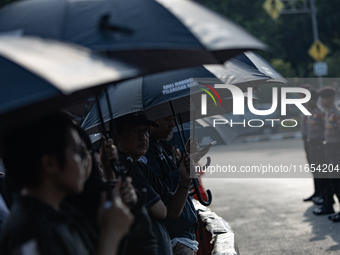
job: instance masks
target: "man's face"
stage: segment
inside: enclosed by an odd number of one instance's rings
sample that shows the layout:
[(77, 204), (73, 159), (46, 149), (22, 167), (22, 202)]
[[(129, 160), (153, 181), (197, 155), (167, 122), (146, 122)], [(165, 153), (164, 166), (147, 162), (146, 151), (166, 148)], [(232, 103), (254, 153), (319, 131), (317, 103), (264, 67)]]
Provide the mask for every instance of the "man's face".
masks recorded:
[(167, 139), (172, 132), (173, 132), (173, 128), (175, 127), (174, 121), (174, 117), (173, 116), (169, 116), (155, 121), (159, 126), (158, 128), (152, 127), (151, 128), (151, 132), (154, 137), (158, 140), (159, 139)]
[(333, 106), (334, 102), (334, 96), (330, 97), (322, 97), (322, 101), (321, 99), (322, 105), (326, 108), (331, 108)]
[(67, 140), (68, 142), (65, 150), (66, 162), (65, 167), (60, 169), (54, 173), (54, 180), (57, 186), (59, 186), (61, 190), (67, 193), (77, 193), (82, 191), (85, 182), (89, 174), (89, 168), (91, 163), (89, 160), (90, 156), (88, 151), (84, 143), (81, 139), (77, 131), (72, 128), (67, 133)]
[(135, 160), (139, 160), (140, 156), (145, 155), (149, 147), (149, 129), (148, 125), (138, 125), (124, 124), (121, 134), (119, 136), (119, 144), (118, 146), (120, 151), (126, 155), (130, 156), (131, 157)]

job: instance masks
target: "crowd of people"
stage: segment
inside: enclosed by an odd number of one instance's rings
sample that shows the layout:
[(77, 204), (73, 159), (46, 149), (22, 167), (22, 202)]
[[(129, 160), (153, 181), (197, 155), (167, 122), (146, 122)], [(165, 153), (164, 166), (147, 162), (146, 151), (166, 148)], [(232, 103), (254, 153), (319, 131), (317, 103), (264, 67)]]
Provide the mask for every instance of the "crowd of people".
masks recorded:
[[(302, 86), (311, 92), (311, 100), (307, 103), (307, 107), (311, 114), (310, 116), (301, 115), (301, 127), (304, 145), (310, 170), (313, 174), (315, 194), (303, 200), (306, 202), (311, 201), (318, 205), (312, 212), (316, 215), (322, 215), (331, 214), (327, 217), (334, 222), (340, 222), (340, 212), (335, 213), (333, 207), (334, 201), (333, 197), (335, 193), (339, 202), (340, 200), (340, 138), (340, 111), (335, 102), (336, 89), (330, 85), (316, 91), (309, 83)], [(320, 96), (320, 106), (318, 106), (318, 99)]]
[[(198, 249), (198, 244), (195, 234), (198, 222), (196, 212), (188, 192), (192, 189), (192, 180), (190, 174), (194, 169), (199, 159), (204, 156), (196, 141), (189, 138), (185, 148), (188, 153), (178, 153), (166, 141), (172, 134), (175, 120), (170, 116), (153, 121), (149, 120), (143, 112), (136, 112), (115, 119), (115, 130), (111, 130), (110, 138), (103, 136), (99, 148), (93, 146), (87, 134), (68, 112), (59, 111), (33, 122), (15, 128), (0, 135), (0, 155), (4, 170), (0, 175), (0, 254), (37, 254), (41, 255), (78, 254), (97, 254), (194, 255)], [(340, 201), (340, 111), (334, 102), (336, 89), (328, 86), (316, 91), (311, 85), (302, 85), (311, 92), (311, 99), (306, 105), (311, 115), (302, 115), (301, 126), (308, 163), (313, 173), (315, 190), (314, 194), (303, 201), (312, 201), (318, 205), (313, 212), (317, 215), (330, 214), (329, 219), (335, 222), (340, 222), (340, 212), (334, 214), (334, 193)]]
[(197, 141), (189, 139), (186, 145), (187, 153), (180, 154), (180, 159), (174, 159), (173, 148), (166, 143), (166, 139), (171, 135), (174, 124), (172, 116), (153, 121), (149, 120), (143, 112), (132, 113), (115, 119), (116, 130), (111, 130), (111, 136), (114, 140), (103, 136), (100, 148), (94, 148), (87, 134), (68, 113), (60, 111), (27, 125), (16, 128), (0, 136), (1, 158), (6, 172), (0, 177), (0, 254), (74, 255), (79, 254), (143, 254), (147, 255), (168, 254), (196, 254), (198, 247), (195, 234), (198, 222), (195, 209), (188, 192), (193, 187), (190, 173), (202, 156)]

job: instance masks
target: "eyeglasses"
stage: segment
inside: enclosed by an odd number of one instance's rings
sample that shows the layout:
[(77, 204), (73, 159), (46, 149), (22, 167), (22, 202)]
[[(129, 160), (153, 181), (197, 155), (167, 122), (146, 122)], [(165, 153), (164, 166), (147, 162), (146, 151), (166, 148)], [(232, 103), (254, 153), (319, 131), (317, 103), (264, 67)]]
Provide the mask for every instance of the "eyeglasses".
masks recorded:
[(150, 132), (149, 128), (143, 130), (136, 128), (132, 128), (134, 129), (126, 130), (126, 131), (130, 133), (131, 136), (137, 137), (144, 136), (144, 135), (148, 137), (149, 137), (150, 133)]

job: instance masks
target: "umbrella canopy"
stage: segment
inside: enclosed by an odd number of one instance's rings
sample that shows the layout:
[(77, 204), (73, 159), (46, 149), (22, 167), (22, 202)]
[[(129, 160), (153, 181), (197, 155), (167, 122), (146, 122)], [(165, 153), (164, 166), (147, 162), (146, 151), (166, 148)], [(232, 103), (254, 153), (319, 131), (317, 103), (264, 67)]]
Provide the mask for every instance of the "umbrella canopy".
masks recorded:
[(75, 100), (88, 96), (93, 93), (99, 93), (100, 85), (107, 85), (113, 82), (136, 76), (140, 73), (139, 70), (126, 64), (96, 55), (89, 50), (85, 48), (45, 39), (24, 38), (9, 38), (0, 40), (0, 115), (1, 129), (10, 128), (20, 123), (36, 118), (68, 104)]
[(249, 70), (258, 71), (270, 77), (272, 77), (267, 81), (270, 82), (274, 82), (278, 83), (289, 84), (289, 82), (270, 64), (264, 59), (254, 52), (248, 51), (234, 57), (225, 63), (226, 68), (232, 67), (236, 65), (240, 68), (245, 70)]
[[(211, 142), (216, 141), (218, 145), (224, 145), (228, 144), (240, 134), (236, 129), (231, 127), (227, 124), (223, 125), (217, 125), (213, 128), (213, 123), (214, 119), (225, 120), (227, 119), (221, 115), (217, 115), (213, 117), (208, 117), (201, 119), (196, 120), (195, 127), (195, 138), (197, 139), (198, 143), (202, 148), (210, 144)], [(190, 137), (192, 134), (193, 126), (193, 122), (185, 122), (183, 126), (186, 136), (186, 137)], [(174, 129), (174, 134), (171, 140), (168, 142), (173, 145), (177, 145), (181, 150), (181, 144), (180, 140), (178, 136), (177, 129)]]
[[(232, 113), (233, 109), (233, 97), (223, 98), (221, 100), (222, 104), (215, 104), (211, 99), (207, 104), (207, 113), (203, 115), (201, 112), (201, 105), (197, 105), (192, 102), (197, 101), (201, 94), (196, 95), (191, 95), (191, 101), (190, 106), (182, 104), (181, 101), (186, 99), (185, 97), (172, 101), (173, 108), (175, 113), (180, 119), (182, 123), (185, 123), (194, 120), (205, 118), (211, 116), (222, 114), (228, 114)], [(156, 120), (168, 116), (173, 115), (171, 108), (169, 103), (165, 103), (146, 109), (145, 112), (150, 120)], [(243, 93), (244, 98), (246, 103), (248, 95), (247, 93)], [(259, 100), (259, 98), (252, 94), (252, 100)]]
[[(131, 113), (139, 111), (145, 111), (148, 117), (153, 120), (168, 116), (173, 115), (169, 102), (171, 100), (175, 113), (186, 113), (187, 117), (184, 122), (189, 121), (190, 117), (190, 112), (195, 110), (200, 113), (201, 105), (201, 94), (205, 93), (208, 84), (223, 83), (219, 78), (222, 77), (223, 79), (229, 75), (232, 76), (231, 72), (226, 68), (213, 65), (214, 66), (207, 66), (195, 67), (172, 71), (135, 78), (109, 87), (108, 90), (111, 100), (111, 109), (113, 109), (113, 117), (110, 113), (105, 95), (100, 96), (100, 108), (103, 113), (103, 118), (106, 123), (112, 118), (116, 118)], [(245, 91), (248, 86), (259, 86), (260, 82), (264, 83), (270, 78), (257, 71), (253, 71), (247, 74), (243, 72), (246, 78), (238, 77), (234, 79), (234, 85), (239, 86)], [(219, 114), (225, 114), (231, 112), (232, 99), (230, 90), (223, 89), (219, 90), (222, 105), (216, 103), (215, 107), (208, 107), (208, 116)], [(97, 106), (96, 104), (82, 124), (83, 128), (91, 133), (100, 132), (101, 130)], [(207, 104), (215, 104), (212, 98), (208, 98)], [(252, 83), (251, 79), (257, 82)]]
[(0, 10), (0, 35), (7, 36), (36, 35), (45, 38), (56, 39), (76, 43), (146, 69), (151, 72), (162, 71), (206, 64), (222, 64), (229, 58), (247, 50), (258, 49), (265, 50), (267, 46), (240, 27), (224, 17), (192, 1), (184, 0), (90, 0), (85, 1), (73, 0), (31, 0), (29, 1), (19, 1), (6, 6)]

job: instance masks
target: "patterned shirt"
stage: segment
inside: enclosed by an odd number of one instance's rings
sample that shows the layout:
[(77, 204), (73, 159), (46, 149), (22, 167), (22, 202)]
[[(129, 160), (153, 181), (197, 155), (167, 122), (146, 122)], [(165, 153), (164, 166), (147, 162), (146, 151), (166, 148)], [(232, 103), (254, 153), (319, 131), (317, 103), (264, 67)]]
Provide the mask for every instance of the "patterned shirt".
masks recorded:
[(325, 139), (327, 143), (339, 143), (340, 141), (340, 112), (334, 105), (331, 110), (326, 113), (325, 122)]
[(323, 140), (324, 136), (324, 124), (325, 114), (322, 110), (317, 107), (315, 107), (315, 108), (311, 110), (312, 115), (308, 116), (307, 119), (307, 137), (309, 140), (313, 140), (317, 139), (319, 140)]

